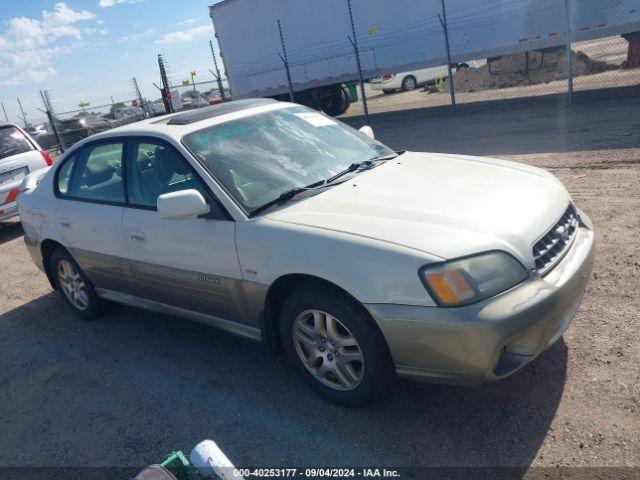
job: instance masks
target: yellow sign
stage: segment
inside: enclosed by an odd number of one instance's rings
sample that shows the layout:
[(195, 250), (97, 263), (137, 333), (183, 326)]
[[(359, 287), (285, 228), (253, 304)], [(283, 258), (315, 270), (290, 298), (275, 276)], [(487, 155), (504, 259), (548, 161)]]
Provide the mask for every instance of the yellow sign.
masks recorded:
[(90, 103), (88, 102), (80, 102), (78, 106), (81, 108), (84, 108), (90, 106)]
[(194, 77), (196, 76), (196, 71), (191, 71), (191, 76)]
[(190, 85), (190, 81), (188, 80), (182, 80), (182, 85), (184, 86), (188, 86)]
[(373, 27), (368, 30), (368, 35), (373, 35), (377, 33), (377, 28), (375, 27)]

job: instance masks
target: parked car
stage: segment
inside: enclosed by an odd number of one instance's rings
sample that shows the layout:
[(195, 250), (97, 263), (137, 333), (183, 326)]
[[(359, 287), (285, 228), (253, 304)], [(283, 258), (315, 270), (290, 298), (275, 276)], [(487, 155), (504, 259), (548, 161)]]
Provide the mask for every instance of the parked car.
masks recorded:
[(52, 149), (57, 145), (57, 141), (56, 137), (50, 128), (50, 126), (48, 123), (34, 126), (32, 125), (25, 130), (38, 144), (42, 149)]
[[(398, 90), (407, 91), (411, 91), (418, 87), (431, 84), (438, 80), (448, 78), (448, 69), (446, 65), (444, 66), (435, 67), (393, 74), (387, 74), (369, 81), (373, 90), (382, 90), (385, 94), (392, 93)], [(457, 63), (451, 65), (454, 70), (469, 68), (469, 63)]]
[(38, 183), (38, 174), (25, 178), (19, 206), (29, 253), (70, 308), (81, 318), (95, 319), (110, 301), (197, 320), (264, 343), (274, 352), (283, 350), (306, 382), (329, 400), (348, 405), (368, 403), (389, 388), (394, 373), (406, 378), (437, 382), (471, 383), (500, 380), (521, 369), (561, 336), (573, 318), (587, 284), (594, 256), (594, 233), (589, 218), (575, 206), (561, 182), (546, 170), (512, 162), (460, 155), (396, 152), (374, 139), (369, 126), (358, 131), (320, 113), (298, 105), (259, 99), (235, 101), (144, 121), (96, 135), (72, 147)]
[(391, 93), (398, 90), (407, 91), (413, 90), (420, 86), (433, 82), (439, 79), (448, 77), (448, 70), (446, 65), (444, 66), (435, 67), (393, 74), (388, 74), (371, 80), (370, 84), (373, 90), (381, 90), (385, 93)]
[(20, 191), (19, 187), (26, 176), (31, 173), (52, 165), (53, 161), (47, 152), (42, 149), (26, 132), (16, 125), (12, 124), (0, 124), (0, 221), (6, 220), (18, 214), (16, 200)]

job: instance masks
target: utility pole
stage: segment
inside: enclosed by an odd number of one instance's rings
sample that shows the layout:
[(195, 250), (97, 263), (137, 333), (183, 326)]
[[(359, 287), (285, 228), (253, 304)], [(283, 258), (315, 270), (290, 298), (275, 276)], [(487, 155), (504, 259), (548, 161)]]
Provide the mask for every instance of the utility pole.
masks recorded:
[(169, 84), (168, 82), (164, 60), (161, 54), (158, 54), (158, 61), (161, 79), (162, 87), (161, 91), (166, 113), (173, 113), (173, 107), (171, 102)]
[(351, 0), (347, 0), (349, 14), (352, 33), (353, 38), (349, 37), (348, 38), (354, 49), (356, 60), (359, 78), (361, 93), (366, 124), (370, 126), (370, 120), (369, 116), (367, 100), (365, 90), (359, 51), (355, 26), (351, 4)]
[(226, 102), (224, 90), (220, 73), (216, 57), (214, 50), (212, 41), (210, 39), (209, 43), (211, 52), (213, 59), (215, 71), (215, 77), (217, 81), (220, 97), (224, 103), (225, 100)]
[(455, 116), (457, 112), (454, 83), (453, 78), (453, 74), (451, 64), (451, 58), (449, 41), (447, 20), (446, 15), (445, 0), (441, 0), (442, 8), (442, 18), (438, 13), (438, 17), (443, 28), (446, 50), (448, 72), (452, 113)]
[(7, 113), (5, 108), (4, 103), (0, 102), (1, 107), (2, 105), (2, 110), (3, 110), (6, 121), (6, 123), (9, 123), (9, 121)]
[(277, 53), (284, 64), (287, 78), (290, 97), (290, 101), (293, 103), (295, 102), (293, 89), (289, 66), (285, 45), (281, 24), (279, 19), (277, 19), (277, 23), (281, 45), (282, 47), (283, 54)]
[(566, 23), (566, 64), (568, 79), (568, 102), (570, 106), (573, 102), (573, 80), (572, 63), (571, 40), (571, 21), (569, 0), (564, 0)]
[(23, 108), (20, 100), (18, 96), (17, 98), (17, 102), (22, 115), (22, 119), (26, 128), (28, 128), (28, 125), (27, 116)]

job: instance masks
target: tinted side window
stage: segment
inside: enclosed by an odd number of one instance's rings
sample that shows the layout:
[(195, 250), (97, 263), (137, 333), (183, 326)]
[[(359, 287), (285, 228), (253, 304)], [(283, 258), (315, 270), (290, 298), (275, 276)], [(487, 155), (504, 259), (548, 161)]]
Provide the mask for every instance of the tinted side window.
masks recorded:
[(33, 147), (21, 131), (14, 127), (8, 127), (0, 128), (0, 159), (34, 150)]
[(158, 195), (188, 189), (194, 189), (200, 192), (212, 206), (211, 198), (204, 184), (183, 157), (174, 149), (166, 145), (149, 142), (139, 142), (135, 141), (129, 143), (127, 179), (128, 198), (130, 204), (138, 206), (156, 207)]
[(63, 196), (67, 196), (69, 193), (69, 188), (74, 165), (75, 165), (76, 157), (74, 156), (64, 162), (64, 164), (60, 168), (57, 173), (57, 183), (58, 193)]
[(121, 203), (125, 202), (123, 175), (123, 142), (115, 142), (86, 147), (82, 152), (77, 163), (71, 184), (70, 193), (72, 197), (83, 199)]

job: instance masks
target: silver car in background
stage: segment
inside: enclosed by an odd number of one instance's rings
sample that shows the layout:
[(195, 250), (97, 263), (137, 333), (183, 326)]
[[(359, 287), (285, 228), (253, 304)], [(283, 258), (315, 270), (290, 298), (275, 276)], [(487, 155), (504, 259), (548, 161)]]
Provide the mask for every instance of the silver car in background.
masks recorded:
[(72, 147), (48, 173), (25, 178), (18, 206), (30, 255), (71, 309), (81, 318), (95, 319), (111, 301), (200, 321), (266, 344), (273, 353), (284, 351), (307, 384), (331, 401), (351, 405), (369, 403), (390, 387), (392, 375), (431, 382), (472, 383), (502, 379), (528, 364), (563, 334), (577, 311), (591, 271), (595, 249), (594, 233), (589, 218), (574, 205), (566, 189), (553, 175), (541, 169), (511, 162), (458, 155), (396, 152), (375, 140), (369, 126), (358, 131), (318, 112), (293, 104), (260, 99), (236, 101), (145, 121), (93, 136)]
[(47, 152), (41, 149), (35, 140), (19, 127), (13, 124), (0, 124), (0, 221), (6, 220), (17, 215), (17, 198), (20, 192), (20, 186), (26, 176), (35, 171), (51, 166), (53, 161)]

